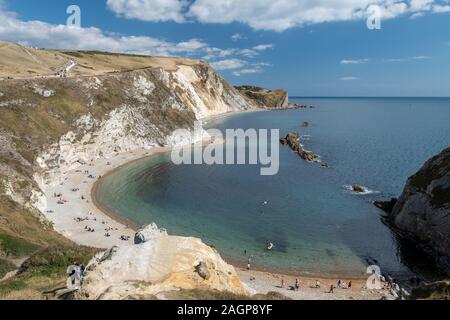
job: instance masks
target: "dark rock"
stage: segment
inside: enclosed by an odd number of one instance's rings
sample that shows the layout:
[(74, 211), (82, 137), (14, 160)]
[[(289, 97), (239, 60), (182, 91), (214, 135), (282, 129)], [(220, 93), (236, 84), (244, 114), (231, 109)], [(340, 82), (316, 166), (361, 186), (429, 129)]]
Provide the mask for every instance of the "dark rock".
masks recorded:
[(288, 134), (287, 134), (285, 138), (284, 139), (280, 139), (280, 142), (284, 145), (289, 145), (291, 149), (295, 152), (304, 160), (312, 162), (318, 159), (318, 155), (317, 155), (312, 152), (304, 150), (302, 146), (299, 142), (301, 138), (300, 134), (297, 132), (292, 132)]
[(199, 275), (199, 276), (205, 280), (208, 280), (210, 277), (210, 273), (208, 270), (207, 266), (204, 262), (200, 262), (199, 265), (196, 266), (195, 270)]
[(415, 300), (446, 300), (450, 299), (450, 281), (443, 281), (439, 282), (433, 283), (421, 286), (413, 289), (411, 293), (410, 299)]
[(380, 209), (387, 213), (391, 213), (394, 207), (398, 200), (397, 198), (393, 198), (389, 201), (374, 201), (374, 205)]
[(402, 194), (385, 220), (400, 236), (412, 241), (427, 254), (436, 261), (436, 264), (445, 272), (450, 274), (450, 148), (447, 148), (438, 155), (430, 159), (416, 174), (409, 178)]
[(359, 193), (363, 193), (366, 192), (366, 189), (363, 187), (355, 184), (355, 185), (352, 186), (352, 190), (355, 192)]

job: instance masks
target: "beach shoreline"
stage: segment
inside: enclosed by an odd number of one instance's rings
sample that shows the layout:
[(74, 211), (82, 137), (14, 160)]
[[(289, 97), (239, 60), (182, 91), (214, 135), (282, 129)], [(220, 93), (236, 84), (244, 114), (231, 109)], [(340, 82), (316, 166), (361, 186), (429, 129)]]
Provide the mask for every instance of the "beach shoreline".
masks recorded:
[[(257, 293), (266, 294), (270, 292), (278, 292), (292, 299), (301, 300), (350, 300), (354, 299), (363, 300), (377, 300), (386, 295), (386, 292), (374, 290), (369, 290), (365, 289), (367, 278), (362, 275), (357, 275), (353, 276), (334, 274), (311, 275), (288, 273), (278, 273), (266, 270), (257, 267), (252, 267), (251, 270), (247, 270), (244, 264), (224, 258), (229, 263), (234, 266), (242, 282), (245, 283), (252, 293)], [(127, 221), (127, 219), (112, 211), (100, 204), (95, 198), (96, 189), (101, 182), (101, 179), (94, 183), (90, 196), (93, 203), (97, 206), (98, 210), (112, 219), (118, 219), (118, 222), (123, 221)], [(135, 162), (156, 156), (161, 153), (170, 152), (171, 148), (164, 148), (150, 153), (140, 158), (133, 159), (126, 163), (114, 168), (105, 173), (101, 178), (110, 175), (126, 166), (130, 165)], [(333, 294), (328, 292), (331, 286), (336, 284), (337, 279), (341, 280), (345, 283), (352, 282), (352, 289), (336, 288)], [(296, 279), (299, 279), (301, 289), (297, 291), (291, 289)], [(314, 288), (316, 281), (320, 282), (322, 288)], [(285, 287), (281, 287), (281, 280), (283, 279), (285, 283)]]
[[(44, 191), (48, 203), (46, 216), (54, 225), (55, 230), (76, 243), (80, 245), (104, 249), (133, 243), (135, 231), (140, 227), (126, 218), (102, 206), (96, 198), (95, 194), (103, 178), (126, 166), (141, 160), (171, 151), (171, 147), (155, 147), (148, 149), (139, 149), (122, 154), (118, 154), (110, 158), (98, 159), (87, 165), (83, 165), (75, 170), (65, 173), (64, 182), (57, 186), (45, 186)], [(349, 276), (341, 275), (305, 275), (283, 274), (255, 268), (248, 270), (240, 263), (230, 262), (235, 268), (242, 282), (246, 284), (251, 292), (264, 294), (273, 291), (278, 292), (293, 299), (311, 300), (356, 299), (380, 299), (387, 292), (369, 290), (365, 289), (367, 278), (362, 275)], [(352, 289), (336, 289), (334, 294), (327, 293), (331, 285), (335, 284), (338, 278), (346, 283), (352, 281)], [(301, 291), (290, 290), (289, 286), (295, 283), (295, 278), (300, 280)], [(68, 201), (63, 204), (58, 204), (59, 198), (53, 196), (60, 193)], [(202, 119), (208, 122), (235, 113), (228, 113), (217, 117)], [(317, 279), (322, 285), (321, 289), (312, 288)], [(92, 174), (99, 178), (91, 179), (86, 177), (87, 173)], [(281, 278), (286, 282), (286, 288), (281, 287)], [(86, 231), (90, 227), (94, 232)], [(75, 187), (79, 191), (73, 191)]]

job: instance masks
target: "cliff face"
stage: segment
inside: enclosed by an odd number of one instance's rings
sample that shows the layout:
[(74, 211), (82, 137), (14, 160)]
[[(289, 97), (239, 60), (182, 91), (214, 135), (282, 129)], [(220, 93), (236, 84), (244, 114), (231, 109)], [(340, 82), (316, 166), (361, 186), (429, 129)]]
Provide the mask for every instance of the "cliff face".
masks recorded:
[(257, 107), (252, 101), (244, 97), (217, 74), (210, 66), (202, 62), (185, 64), (179, 62), (175, 69), (155, 68), (93, 76), (62, 78), (38, 78), (19, 80), (0, 81), (0, 121), (1, 125), (0, 138), (3, 142), (0, 151), (3, 156), (0, 166), (0, 171), (5, 192), (16, 201), (26, 205), (39, 204), (39, 191), (34, 180), (40, 185), (44, 183), (57, 183), (61, 172), (65, 172), (99, 157), (105, 157), (139, 148), (150, 148), (156, 146), (172, 146), (198, 141), (202, 137), (193, 137), (185, 141), (175, 141), (172, 134), (178, 128), (193, 129), (194, 121), (213, 115), (234, 111), (253, 109)]
[(401, 234), (413, 240), (428, 253), (435, 258), (437, 262), (446, 272), (450, 273), (450, 147), (425, 163), (425, 165), (414, 175), (410, 177), (402, 194), (387, 217), (388, 221), (399, 230)]
[(274, 109), (287, 108), (289, 104), (289, 99), (288, 92), (283, 90), (270, 90), (258, 87), (250, 86), (241, 86), (236, 88), (238, 91), (252, 100), (261, 108), (269, 108)]
[[(5, 66), (7, 73), (4, 78), (0, 69), (0, 265), (5, 252), (11, 252), (14, 259), (24, 258), (49, 245), (59, 246), (70, 242), (54, 232), (42, 214), (46, 212), (46, 200), (41, 190), (44, 185), (56, 185), (62, 182), (64, 173), (99, 157), (107, 157), (141, 148), (150, 148), (156, 146), (174, 146), (201, 140), (201, 136), (190, 137), (182, 141), (176, 140), (172, 134), (177, 128), (192, 129), (195, 121), (213, 115), (234, 111), (254, 109), (258, 106), (226, 82), (207, 63), (176, 58), (141, 57), (93, 52), (58, 52), (23, 48), (19, 46), (1, 44), (0, 57), (10, 57)], [(77, 65), (67, 78), (57, 78), (51, 74), (60, 66), (67, 63), (67, 59), (76, 59)], [(31, 55), (34, 59), (13, 58), (22, 51), (24, 58)], [(28, 250), (17, 251), (18, 246)]]

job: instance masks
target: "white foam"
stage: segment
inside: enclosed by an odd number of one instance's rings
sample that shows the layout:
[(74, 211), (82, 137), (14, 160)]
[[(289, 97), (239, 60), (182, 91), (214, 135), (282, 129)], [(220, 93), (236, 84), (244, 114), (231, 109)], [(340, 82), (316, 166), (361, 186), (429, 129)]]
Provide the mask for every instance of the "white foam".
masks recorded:
[(362, 195), (379, 194), (380, 192), (381, 191), (372, 190), (364, 186), (360, 186), (364, 189), (364, 192), (357, 192), (353, 190), (353, 186), (351, 185), (344, 185), (343, 187), (352, 194), (355, 195)]

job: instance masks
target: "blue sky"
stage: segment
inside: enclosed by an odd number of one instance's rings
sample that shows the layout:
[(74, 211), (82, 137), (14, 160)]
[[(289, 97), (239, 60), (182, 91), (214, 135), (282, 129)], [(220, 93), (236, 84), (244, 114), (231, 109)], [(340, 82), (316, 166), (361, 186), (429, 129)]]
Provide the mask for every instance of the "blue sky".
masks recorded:
[[(291, 95), (308, 96), (450, 96), (450, 2), (446, 0), (315, 0), (250, 0), (245, 1), (205, 0), (104, 0), (88, 1), (42, 0), (38, 1), (20, 0), (0, 0), (0, 39), (37, 47), (58, 48), (93, 49), (167, 55), (177, 55), (208, 60), (228, 80), (234, 84), (249, 84), (289, 90)], [(381, 30), (369, 30), (366, 25), (367, 9), (373, 3), (381, 8)], [(71, 3), (81, 7), (81, 28), (68, 28), (66, 9)]]

